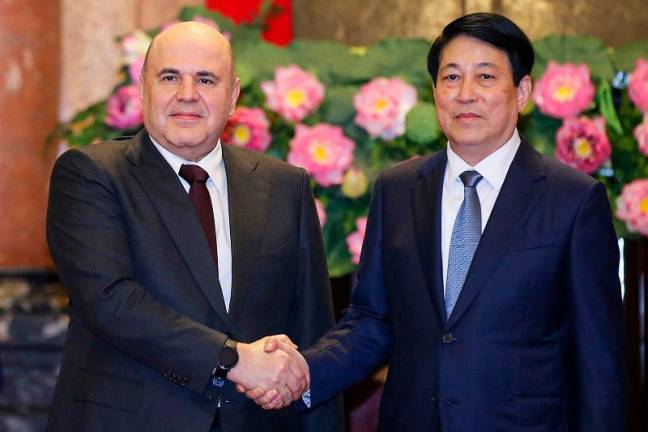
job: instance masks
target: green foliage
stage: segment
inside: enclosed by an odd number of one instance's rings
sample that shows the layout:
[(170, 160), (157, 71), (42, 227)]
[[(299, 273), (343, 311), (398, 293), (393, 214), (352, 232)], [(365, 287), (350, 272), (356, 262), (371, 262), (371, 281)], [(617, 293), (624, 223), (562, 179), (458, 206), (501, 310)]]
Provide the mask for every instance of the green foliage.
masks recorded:
[(553, 34), (546, 37), (538, 41), (533, 44), (536, 56), (536, 63), (532, 72), (532, 75), (536, 80), (544, 74), (550, 60), (560, 63), (574, 63), (578, 64), (583, 63), (587, 64), (590, 69), (592, 77), (598, 80), (610, 80), (614, 77), (615, 71), (611, 60), (608, 54), (607, 49), (599, 39), (593, 37), (583, 36), (577, 36), (557, 35)]
[(439, 134), (439, 127), (436, 118), (436, 111), (434, 105), (430, 103), (420, 102), (413, 109), (409, 111), (406, 117), (406, 136), (415, 143), (422, 144), (426, 144), (435, 140)]
[(615, 70), (619, 71), (630, 72), (634, 69), (637, 59), (642, 58), (648, 61), (648, 41), (638, 41), (622, 45), (622, 46), (610, 49), (610, 54)]

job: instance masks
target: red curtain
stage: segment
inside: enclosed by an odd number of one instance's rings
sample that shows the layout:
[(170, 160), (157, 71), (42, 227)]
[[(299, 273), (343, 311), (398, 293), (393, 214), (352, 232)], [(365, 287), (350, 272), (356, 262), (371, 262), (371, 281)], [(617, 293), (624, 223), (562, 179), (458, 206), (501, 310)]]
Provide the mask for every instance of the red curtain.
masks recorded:
[[(292, 0), (273, 0), (273, 5), (281, 9), (277, 15), (272, 15), (266, 22), (267, 29), (263, 34), (264, 39), (279, 45), (287, 45), (293, 39), (292, 28)], [(224, 15), (232, 18), (236, 23), (252, 21), (258, 13), (261, 4), (263, 0), (206, 0), (206, 4), (207, 8), (220, 12)]]

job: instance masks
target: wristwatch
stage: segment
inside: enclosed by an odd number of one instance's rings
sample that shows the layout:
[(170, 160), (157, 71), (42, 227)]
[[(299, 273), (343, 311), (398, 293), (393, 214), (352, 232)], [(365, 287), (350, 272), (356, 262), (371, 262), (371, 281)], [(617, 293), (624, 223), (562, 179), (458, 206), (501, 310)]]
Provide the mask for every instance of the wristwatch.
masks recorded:
[(212, 383), (214, 386), (221, 387), (223, 386), (228, 373), (237, 363), (239, 358), (237, 348), (238, 342), (233, 339), (227, 338), (218, 358), (217, 364), (212, 373)]

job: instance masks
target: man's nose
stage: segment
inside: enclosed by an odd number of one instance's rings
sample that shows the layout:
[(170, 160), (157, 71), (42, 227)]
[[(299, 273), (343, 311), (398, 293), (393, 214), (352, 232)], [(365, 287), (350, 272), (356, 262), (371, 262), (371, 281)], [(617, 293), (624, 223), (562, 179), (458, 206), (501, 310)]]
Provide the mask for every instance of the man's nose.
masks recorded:
[(191, 101), (197, 99), (196, 83), (191, 79), (183, 79), (178, 90), (177, 96), (178, 100), (185, 101)]
[(476, 93), (475, 84), (472, 80), (468, 79), (463, 79), (460, 85), (458, 96), (458, 100), (464, 102), (468, 102), (472, 101), (476, 99)]

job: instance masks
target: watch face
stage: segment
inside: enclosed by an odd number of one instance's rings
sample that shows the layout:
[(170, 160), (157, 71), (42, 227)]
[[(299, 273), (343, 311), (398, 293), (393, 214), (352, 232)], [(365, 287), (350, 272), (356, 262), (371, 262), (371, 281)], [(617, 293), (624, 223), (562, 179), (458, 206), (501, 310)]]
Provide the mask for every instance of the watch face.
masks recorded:
[(237, 350), (230, 346), (225, 345), (221, 351), (219, 358), (219, 362), (221, 366), (228, 369), (233, 367), (237, 363), (238, 359), (238, 354)]

